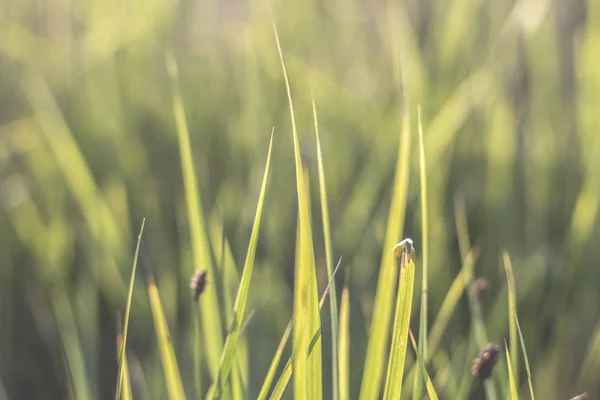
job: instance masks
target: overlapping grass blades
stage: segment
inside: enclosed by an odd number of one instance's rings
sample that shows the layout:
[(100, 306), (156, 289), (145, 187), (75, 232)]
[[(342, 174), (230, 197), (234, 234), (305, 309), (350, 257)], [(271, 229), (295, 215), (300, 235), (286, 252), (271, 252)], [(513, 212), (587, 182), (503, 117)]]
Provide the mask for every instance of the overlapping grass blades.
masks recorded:
[[(302, 165), (291, 90), (275, 21), (271, 8), (269, 3), (269, 9), (285, 82), (290, 111), (294, 148), (298, 204), (299, 240), (300, 246), (295, 269), (294, 301), (293, 356), (294, 382), (294, 397), (300, 399), (308, 398), (317, 400), (322, 397), (321, 349), (320, 338), (320, 319), (316, 286), (316, 279), (309, 207), (306, 187), (302, 170)], [(309, 348), (314, 339), (316, 346), (309, 353)]]
[(520, 326), (516, 310), (513, 310), (515, 320), (517, 327), (518, 332), (521, 346), (521, 351), (522, 349), (527, 374), (528, 384), (531, 400), (535, 400), (535, 397), (532, 382), (532, 378), (530, 368), (529, 360), (527, 355), (525, 343)]
[(421, 353), (418, 348), (417, 344), (411, 330), (409, 331), (411, 343), (416, 354), (417, 361), (421, 372), (422, 376), (426, 383), (426, 389), (430, 400), (438, 400), (439, 398), (429, 375), (425, 366), (423, 358)]
[[(263, 384), (257, 400), (262, 400), (266, 398), (266, 395), (272, 383), (273, 378), (280, 361), (282, 353), (291, 333), (293, 326), (293, 318), (289, 322), (283, 335), (268, 371), (267, 376)], [(293, 355), (288, 360), (281, 375), (276, 384), (270, 397), (270, 399), (280, 399), (288, 383), (292, 373), (292, 365)], [(319, 301), (319, 310), (321, 310), (325, 300), (330, 292), (330, 287), (341, 264), (342, 258), (340, 258), (333, 272), (332, 276)], [(309, 345), (309, 353), (311, 350), (315, 343), (314, 341), (310, 347)]]
[(116, 398), (124, 400), (132, 400), (133, 398), (129, 373), (129, 371), (126, 354), (122, 353), (122, 350), (124, 346), (124, 337), (121, 325), (121, 318), (120, 313), (117, 317), (117, 356), (119, 359), (119, 369), (123, 371), (119, 373), (120, 378), (118, 382), (120, 386), (120, 394), (118, 391)]
[[(126, 348), (128, 332), (131, 304), (133, 293), (134, 284), (139, 252), (145, 223), (145, 217), (142, 221), (140, 230), (137, 241), (129, 285), (127, 301), (125, 312), (125, 319), (123, 324), (122, 343), (119, 350), (118, 365), (117, 386), (115, 395), (115, 399), (117, 400), (121, 398), (121, 391), (123, 380), (123, 372), (125, 368), (127, 368), (125, 355), (126, 353)], [(128, 392), (131, 392), (130, 387)]]
[[(333, 272), (333, 261), (329, 215), (323, 158), (319, 134), (317, 113), (314, 98), (311, 94), (316, 140), (318, 164), (318, 170), (321, 208), (326, 261), (328, 279), (331, 280)], [(332, 399), (337, 400), (339, 393), (339, 382), (338, 378), (339, 372), (337, 351), (338, 341), (338, 310), (335, 280), (331, 281), (330, 309), (331, 331), (331, 349), (332, 371)]]
[(396, 166), (394, 185), (384, 242), (382, 258), (373, 311), (373, 315), (369, 332), (369, 339), (359, 398), (365, 400), (378, 399), (381, 386), (381, 382), (384, 369), (384, 358), (389, 336), (390, 321), (393, 309), (393, 298), (396, 279), (398, 271), (393, 254), (389, 251), (400, 239), (402, 233), (404, 222), (407, 197), (411, 139), (410, 132), (410, 122), (405, 101), (405, 108), (402, 114), (402, 126)]
[[(223, 391), (223, 386), (227, 381), (232, 365), (235, 359), (235, 353), (238, 337), (244, 320), (254, 263), (262, 213), (267, 186), (271, 159), (273, 138), (273, 131), (270, 140), (264, 175), (263, 178), (256, 212), (245, 262), (239, 287), (234, 306), (234, 315), (229, 327), (229, 333), (226, 340), (216, 380), (214, 384), (213, 388), (214, 398), (221, 398)], [(208, 398), (213, 398), (210, 394)]]
[(153, 276), (149, 274), (148, 279), (148, 291), (155, 328), (167, 390), (168, 396), (170, 400), (181, 400), (186, 398), (176, 356), (173, 348), (167, 321), (163, 310), (160, 298)]
[(412, 251), (409, 249), (403, 249), (400, 255), (401, 259), (400, 264), (399, 287), (397, 297), (391, 348), (384, 391), (384, 400), (399, 399), (401, 394), (407, 344), (409, 334), (414, 284), (415, 266), (411, 256)]
[(505, 339), (505, 349), (507, 361), (508, 368), (510, 395), (511, 400), (518, 400), (518, 394), (517, 385), (514, 372), (512, 365), (513, 365), (511, 358), (510, 352)]
[[(179, 88), (177, 63), (171, 54), (167, 53), (166, 62), (171, 82), (173, 105), (184, 185), (185, 195), (191, 240), (192, 257), (194, 265), (198, 268), (203, 268), (207, 270), (209, 276), (216, 276), (210, 254), (210, 249), (204, 224), (204, 218), (192, 156), (191, 145), (187, 125), (183, 101)], [(221, 319), (219, 309), (217, 294), (214, 289), (209, 288), (203, 295), (202, 301), (198, 302), (202, 326), (202, 341), (209, 371), (212, 379), (217, 375), (223, 344)]]

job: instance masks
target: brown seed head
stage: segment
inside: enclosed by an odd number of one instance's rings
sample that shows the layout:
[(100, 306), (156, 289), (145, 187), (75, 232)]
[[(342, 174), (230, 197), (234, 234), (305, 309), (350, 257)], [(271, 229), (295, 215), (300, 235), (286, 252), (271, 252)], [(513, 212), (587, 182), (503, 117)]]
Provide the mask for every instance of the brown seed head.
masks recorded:
[(194, 300), (197, 301), (200, 294), (204, 292), (207, 284), (207, 270), (197, 270), (191, 279), (190, 283), (190, 287)]
[(493, 369), (498, 360), (498, 356), (500, 352), (501, 348), (497, 345), (493, 343), (489, 343), (478, 355), (473, 362), (472, 371), (473, 375), (479, 378), (479, 379), (484, 380), (490, 377)]

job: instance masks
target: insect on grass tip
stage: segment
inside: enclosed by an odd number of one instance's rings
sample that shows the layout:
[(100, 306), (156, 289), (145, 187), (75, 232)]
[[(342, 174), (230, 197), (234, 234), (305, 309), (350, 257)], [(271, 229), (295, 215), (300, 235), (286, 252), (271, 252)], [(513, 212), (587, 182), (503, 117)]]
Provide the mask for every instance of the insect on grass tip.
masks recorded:
[(412, 239), (408, 238), (406, 238), (400, 242), (395, 245), (393, 249), (393, 252), (396, 258), (398, 258), (403, 255), (407, 256), (407, 261), (411, 256), (414, 252), (414, 245)]

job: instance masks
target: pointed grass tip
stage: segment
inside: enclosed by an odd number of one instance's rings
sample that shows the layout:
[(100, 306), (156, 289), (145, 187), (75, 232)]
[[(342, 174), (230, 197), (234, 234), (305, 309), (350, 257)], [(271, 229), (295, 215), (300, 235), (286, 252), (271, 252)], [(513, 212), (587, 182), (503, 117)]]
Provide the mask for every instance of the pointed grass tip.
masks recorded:
[(393, 251), (395, 257), (398, 258), (402, 257), (403, 264), (409, 260), (411, 256), (414, 252), (414, 245), (412, 239), (406, 238), (394, 246)]

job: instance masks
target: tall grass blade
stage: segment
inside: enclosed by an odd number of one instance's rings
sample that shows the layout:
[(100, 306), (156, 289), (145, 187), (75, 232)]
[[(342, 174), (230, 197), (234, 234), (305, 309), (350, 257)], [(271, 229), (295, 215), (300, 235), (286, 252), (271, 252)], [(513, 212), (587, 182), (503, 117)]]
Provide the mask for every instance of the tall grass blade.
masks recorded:
[(148, 279), (148, 290), (153, 318), (155, 327), (166, 384), (169, 399), (174, 400), (180, 400), (186, 398), (180, 373), (170, 335), (167, 321), (165, 317), (158, 291), (153, 277), (150, 275)]
[(133, 398), (126, 354), (122, 353), (122, 349), (124, 346), (124, 337), (121, 324), (121, 318), (120, 313), (117, 317), (117, 357), (120, 357), (120, 363), (119, 367), (122, 372), (118, 375), (121, 377), (119, 381), (121, 392), (117, 394), (117, 399), (128, 400), (132, 400)]
[[(179, 88), (177, 63), (171, 54), (166, 54), (166, 61), (171, 83), (173, 110), (175, 118), (184, 186), (191, 241), (193, 263), (197, 267), (201, 266), (208, 271), (208, 276), (216, 276), (210, 253), (210, 249), (204, 225), (204, 219), (192, 155), (191, 144), (187, 125), (183, 100)], [(215, 378), (218, 370), (223, 344), (221, 318), (219, 312), (219, 306), (216, 291), (209, 288), (202, 296), (202, 301), (198, 303), (201, 309), (200, 315), (202, 322), (202, 337), (204, 345), (204, 352), (211, 378)]]
[(129, 321), (134, 284), (135, 277), (140, 246), (145, 222), (145, 217), (142, 221), (140, 230), (137, 241), (129, 285), (127, 301), (125, 312), (125, 319), (123, 325), (122, 344), (118, 358), (119, 368), (118, 366), (117, 385), (115, 399), (117, 400), (121, 398), (121, 392), (123, 376), (123, 369), (126, 368), (125, 361), (126, 346), (127, 342)]
[(515, 378), (514, 371), (512, 367), (512, 362), (510, 352), (505, 339), (505, 348), (507, 360), (509, 380), (510, 392), (510, 398), (513, 400), (518, 400), (518, 393), (517, 386)]
[(521, 346), (521, 350), (522, 350), (525, 363), (526, 372), (527, 372), (528, 385), (530, 393), (531, 400), (535, 400), (535, 397), (532, 382), (532, 378), (531, 373), (530, 366), (526, 350), (525, 342), (523, 336), (520, 326), (516, 310), (513, 310), (513, 312), (518, 332)]
[(339, 378), (339, 400), (349, 400), (349, 352), (350, 344), (349, 329), (350, 331), (349, 322), (350, 309), (349, 298), (349, 290), (347, 284), (342, 291), (340, 311), (339, 334), (338, 356)]
[[(428, 354), (427, 334), (428, 330), (428, 234), (427, 192), (427, 180), (423, 132), (421, 117), (421, 109), (419, 105), (418, 110), (419, 153), (420, 165), (421, 208), (422, 230), (422, 278), (419, 333), (419, 346), (423, 360), (427, 360)], [(417, 368), (414, 378), (413, 399), (418, 399), (422, 398), (423, 386), (423, 380)]]
[[(297, 189), (300, 248), (295, 274), (294, 303), (293, 353), (294, 381), (294, 397), (300, 399), (308, 398), (317, 400), (322, 397), (321, 353), (320, 344), (320, 319), (316, 288), (316, 279), (309, 208), (301, 161), (298, 137), (290, 85), (275, 21), (270, 4), (269, 9), (278, 51), (285, 82), (290, 112), (293, 139)], [(314, 334), (318, 335), (316, 349), (309, 354), (309, 346)]]
[[(325, 248), (326, 264), (328, 279), (331, 280), (333, 270), (332, 247), (327, 196), (324, 167), (322, 152), (319, 133), (317, 113), (314, 98), (311, 93), (312, 105), (315, 129), (317, 147), (318, 169), (322, 220)], [(338, 376), (340, 373), (338, 365), (338, 308), (335, 281), (332, 281), (331, 285), (330, 308), (331, 330), (331, 344), (332, 376), (332, 400), (338, 399), (339, 391), (339, 383)]]
[(519, 377), (518, 362), (518, 349), (517, 330), (515, 318), (516, 308), (517, 310), (516, 301), (516, 293), (514, 275), (511, 261), (508, 252), (504, 251), (503, 254), (503, 259), (505, 271), (507, 279), (508, 295), (508, 308), (509, 330), (510, 353), (513, 358), (514, 362), (512, 366), (512, 371), (514, 372), (514, 376)]
[(234, 314), (230, 325), (229, 332), (226, 340), (217, 378), (214, 384), (214, 398), (221, 398), (223, 391), (223, 386), (227, 381), (232, 365), (235, 359), (235, 353), (238, 337), (244, 320), (252, 275), (260, 227), (261, 219), (268, 181), (272, 150), (273, 136), (272, 130), (267, 159), (256, 212), (245, 262), (239, 288), (234, 306)]
[(384, 392), (384, 400), (399, 399), (401, 394), (406, 352), (408, 337), (412, 304), (414, 283), (415, 267), (414, 263), (410, 256), (410, 250), (403, 250), (401, 255), (399, 285), (394, 323), (393, 333)]
[(388, 344), (390, 320), (393, 312), (393, 302), (397, 273), (397, 267), (393, 254), (389, 251), (400, 239), (404, 224), (407, 195), (411, 137), (410, 136), (410, 122), (408, 114), (404, 109), (402, 120), (402, 128), (397, 159), (393, 193), (388, 217), (381, 264), (375, 299), (373, 307), (373, 316), (369, 331), (369, 339), (360, 392), (359, 399), (364, 400), (373, 400), (379, 397), (384, 368), (384, 359), (386, 348)]
[[(411, 330), (409, 331), (411, 343), (415, 352), (419, 367), (421, 371), (422, 376), (426, 382), (427, 395), (428, 394), (430, 400), (438, 400), (439, 398), (429, 375), (425, 366), (424, 361), (422, 355), (419, 350), (417, 344)], [(423, 397), (418, 397), (419, 399)], [(412, 398), (415, 399), (415, 397)]]

